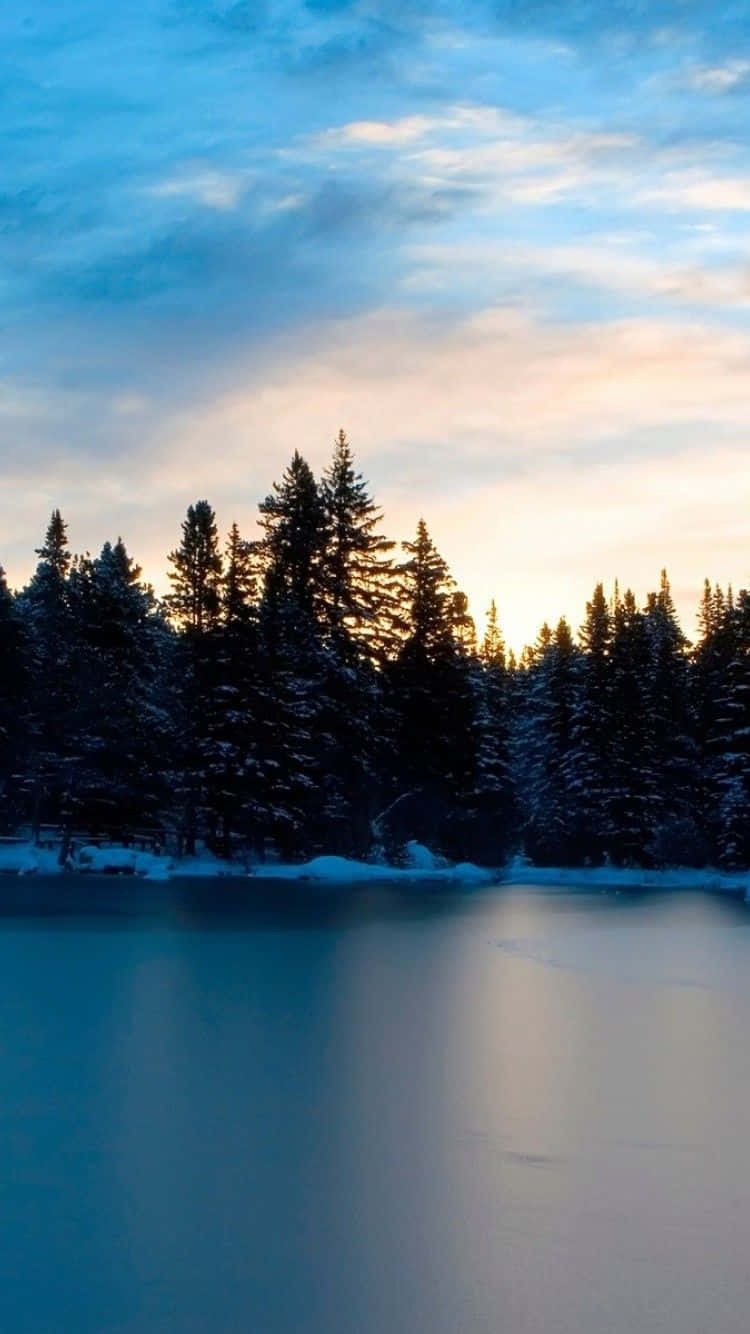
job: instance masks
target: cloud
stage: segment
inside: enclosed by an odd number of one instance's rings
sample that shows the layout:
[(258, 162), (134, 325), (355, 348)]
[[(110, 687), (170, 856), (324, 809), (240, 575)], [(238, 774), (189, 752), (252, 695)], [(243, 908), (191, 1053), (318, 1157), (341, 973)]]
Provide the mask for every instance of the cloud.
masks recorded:
[(100, 392), (35, 397), (8, 382), (0, 407), (19, 444), (18, 458), (7, 460), (2, 559), (16, 583), (29, 574), (34, 540), (53, 504), (63, 507), (75, 546), (93, 550), (120, 531), (152, 580), (163, 586), (164, 559), (188, 503), (205, 494), (216, 507), (222, 529), (235, 519), (252, 535), (258, 502), (298, 446), (319, 472), (339, 425), (346, 428), (394, 537), (409, 536), (422, 510), (479, 615), (492, 594), (498, 595), (508, 635), (516, 645), (535, 634), (537, 620), (566, 613), (577, 623), (595, 578), (618, 576), (645, 591), (666, 560), (681, 584), (698, 592), (703, 573), (742, 583), (750, 473), (747, 467), (747, 379), (750, 362), (750, 332), (695, 322), (640, 319), (576, 326), (532, 319), (526, 310), (500, 306), (458, 319), (394, 309), (333, 320), (311, 320), (266, 342), (262, 359), (253, 345), (181, 402), (143, 396), (131, 380)]
[(358, 121), (349, 123), (337, 128), (330, 129), (315, 137), (312, 142), (319, 148), (331, 148), (362, 145), (380, 147), (390, 147), (406, 144), (422, 138), (437, 127), (442, 122), (422, 116), (410, 116), (392, 122), (378, 121)]
[(196, 165), (186, 168), (165, 180), (146, 187), (146, 192), (156, 198), (184, 198), (192, 200), (208, 208), (222, 212), (235, 210), (248, 182), (244, 173), (224, 171), (205, 165)]
[[(492, 282), (524, 279), (529, 294), (535, 288), (548, 292), (547, 282), (550, 278), (607, 292), (614, 319), (614, 301), (625, 297), (629, 305), (653, 312), (654, 305), (694, 307), (713, 313), (750, 308), (750, 267), (746, 262), (710, 263), (694, 257), (690, 241), (668, 259), (645, 251), (637, 234), (633, 237), (604, 236), (592, 239), (586, 244), (533, 244), (506, 239), (503, 244), (474, 241), (413, 245), (409, 251), (414, 267), (406, 287), (439, 290), (446, 277), (460, 271), (464, 282), (483, 282), (486, 289)], [(703, 227), (697, 228), (698, 237), (704, 242)]]
[(729, 92), (746, 83), (750, 74), (750, 61), (742, 59), (733, 59), (722, 65), (698, 67), (690, 71), (688, 78), (689, 85), (697, 91), (715, 94), (723, 94)]
[(662, 183), (656, 187), (643, 189), (640, 196), (642, 202), (664, 206), (671, 211), (684, 210), (716, 212), (747, 212), (750, 208), (750, 175), (705, 175), (698, 167), (687, 171), (667, 173)]

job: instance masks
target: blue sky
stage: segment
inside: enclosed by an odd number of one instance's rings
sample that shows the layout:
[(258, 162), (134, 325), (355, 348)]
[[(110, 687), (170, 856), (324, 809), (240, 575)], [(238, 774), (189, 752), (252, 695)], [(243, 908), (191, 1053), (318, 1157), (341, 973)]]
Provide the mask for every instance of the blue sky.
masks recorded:
[(157, 586), (187, 503), (206, 494), (225, 530), (235, 518), (251, 536), (256, 506), (296, 446), (320, 469), (339, 426), (345, 426), (395, 537), (410, 536), (421, 511), (480, 617), (494, 593), (510, 639), (518, 645), (563, 611), (577, 624), (595, 578), (632, 583), (641, 597), (668, 564), (689, 633), (703, 576), (747, 583), (750, 254), (750, 25), (745, 4), (476, 0), (472, 3), (174, 0), (102, 5), (99, 0), (8, 1), (0, 17), (0, 92), (5, 170), (0, 193), (0, 270), (4, 318), (0, 327), (0, 559), (16, 584), (27, 576), (51, 506), (62, 506), (75, 548), (93, 550), (120, 531)]

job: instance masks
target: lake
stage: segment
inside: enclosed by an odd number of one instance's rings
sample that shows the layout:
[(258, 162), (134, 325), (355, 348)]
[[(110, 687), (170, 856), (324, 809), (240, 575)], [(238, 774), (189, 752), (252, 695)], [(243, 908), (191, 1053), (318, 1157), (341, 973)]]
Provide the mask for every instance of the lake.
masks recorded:
[(747, 1334), (750, 1304), (750, 909), (737, 900), (693, 894), (579, 894), (504, 888), (468, 892), (216, 886), (217, 908), (209, 908), (212, 886), (146, 888), (103, 886), (107, 915), (90, 914), (74, 896), (60, 917), (0, 917), (0, 1328), (8, 1334), (194, 1334), (651, 1334)]

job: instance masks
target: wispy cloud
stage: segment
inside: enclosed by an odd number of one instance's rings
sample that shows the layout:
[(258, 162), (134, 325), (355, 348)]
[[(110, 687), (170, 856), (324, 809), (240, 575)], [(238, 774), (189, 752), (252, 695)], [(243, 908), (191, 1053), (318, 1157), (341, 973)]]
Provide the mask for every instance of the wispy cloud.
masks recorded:
[(750, 172), (746, 175), (706, 175), (699, 167), (678, 172), (668, 172), (662, 181), (653, 187), (642, 190), (641, 198), (644, 202), (660, 204), (673, 212), (684, 210), (715, 212), (745, 212), (750, 210)]
[(183, 168), (168, 178), (146, 187), (146, 193), (156, 198), (182, 198), (194, 201), (208, 208), (222, 212), (234, 210), (247, 186), (247, 173), (224, 171), (205, 165), (192, 165)]
[(720, 65), (698, 67), (691, 70), (688, 79), (689, 85), (698, 91), (716, 94), (726, 93), (747, 82), (750, 75), (750, 61), (742, 59), (734, 59)]
[[(745, 9), (728, 1), (628, 0), (478, 0), (471, 6), (444, 0), (153, 0), (129, 10), (88, 0), (58, 0), (42, 22), (11, 4), (0, 12), (0, 37), (10, 74), (0, 90), (7, 164), (0, 199), (2, 305), (0, 410), (4, 431), (0, 558), (20, 570), (53, 502), (69, 510), (77, 544), (91, 547), (120, 527), (155, 578), (185, 503), (206, 491), (224, 515), (252, 525), (255, 502), (284, 464), (291, 440), (322, 463), (333, 431), (346, 424), (399, 533), (409, 529), (420, 490), (462, 579), (483, 599), (482, 569), (473, 554), (479, 515), (488, 514), (485, 565), (544, 583), (531, 558), (566, 576), (591, 532), (586, 575), (605, 572), (609, 536), (625, 578), (647, 549), (663, 558), (699, 525), (692, 509), (670, 528), (668, 509), (679, 504), (663, 457), (672, 451), (683, 492), (709, 489), (705, 460), (712, 448), (739, 477), (747, 448), (749, 149), (739, 111), (750, 82)], [(716, 573), (739, 578), (746, 545), (733, 499), (731, 521), (699, 531), (723, 556)], [(514, 543), (499, 548), (490, 508)]]
[(499, 278), (511, 275), (517, 280), (523, 275), (528, 283), (543, 282), (552, 277), (598, 288), (611, 296), (628, 296), (631, 305), (652, 306), (655, 298), (668, 306), (695, 306), (710, 312), (750, 309), (750, 264), (743, 261), (721, 264), (696, 261), (690, 253), (690, 243), (673, 257), (651, 254), (639, 244), (639, 238), (604, 236), (591, 239), (587, 244), (535, 244), (507, 239), (502, 246), (481, 241), (415, 245), (410, 251), (415, 267), (407, 282), (407, 287), (439, 290), (450, 275), (460, 271), (465, 279), (483, 280), (486, 286)]
[[(478, 614), (494, 592), (501, 601), (506, 627), (516, 644), (536, 633), (533, 619), (566, 611), (575, 621), (596, 577), (622, 577), (645, 591), (666, 559), (682, 584), (698, 593), (704, 572), (742, 579), (736, 556), (750, 498), (746, 414), (750, 332), (645, 319), (572, 327), (531, 320), (525, 310), (486, 309), (456, 322), (387, 309), (358, 319), (322, 323), (274, 340), (261, 366), (251, 351), (228, 368), (226, 383), (167, 415), (146, 403), (133, 424), (122, 421), (121, 449), (137, 439), (138, 495), (134, 495), (122, 467), (100, 475), (105, 491), (81, 485), (86, 474), (69, 457), (51, 458), (44, 472), (44, 488), (33, 493), (36, 524), (42, 528), (46, 501), (53, 493), (72, 521), (76, 543), (95, 549), (113, 529), (126, 531), (150, 577), (161, 583), (165, 550), (188, 502), (206, 493), (225, 527), (235, 518), (252, 535), (258, 501), (285, 464), (293, 444), (300, 447), (318, 470), (326, 462), (335, 430), (345, 425), (396, 537), (410, 535), (422, 507)], [(13, 578), (21, 575), (15, 540), (9, 563)], [(6, 494), (18, 504), (27, 484), (20, 481)], [(28, 524), (23, 536), (25, 573), (29, 563)], [(90, 403), (77, 405), (81, 421), (93, 410)], [(222, 450), (207, 449), (206, 442), (219, 440)]]

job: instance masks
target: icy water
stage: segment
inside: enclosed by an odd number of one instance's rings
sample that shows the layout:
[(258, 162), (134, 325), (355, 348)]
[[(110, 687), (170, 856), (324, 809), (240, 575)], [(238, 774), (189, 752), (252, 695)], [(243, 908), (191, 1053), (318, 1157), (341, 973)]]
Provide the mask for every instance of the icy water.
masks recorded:
[(219, 911), (208, 911), (209, 885), (198, 891), (168, 887), (163, 912), (155, 890), (140, 917), (131, 912), (140, 887), (107, 889), (110, 916), (85, 915), (81, 905), (48, 920), (0, 917), (0, 1328), (7, 1334), (167, 1334), (652, 1334), (747, 1334), (750, 1316), (750, 910), (737, 901), (694, 895), (561, 894), (499, 888), (471, 894), (258, 890), (240, 907), (224, 885)]

